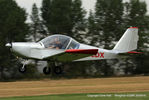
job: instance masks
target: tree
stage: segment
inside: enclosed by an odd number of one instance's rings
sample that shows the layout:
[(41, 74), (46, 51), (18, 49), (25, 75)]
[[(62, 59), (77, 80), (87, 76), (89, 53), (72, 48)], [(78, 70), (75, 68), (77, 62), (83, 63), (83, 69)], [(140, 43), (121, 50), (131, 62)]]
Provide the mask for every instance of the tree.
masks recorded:
[(7, 40), (16, 41), (25, 41), (25, 36), (28, 32), (28, 27), (26, 23), (25, 24), (26, 18), (27, 17), (25, 11), (25, 10), (19, 7), (14, 0), (0, 0), (0, 16), (1, 14), (0, 19), (0, 41), (1, 39), (0, 46), (0, 70), (1, 68), (0, 72), (1, 74), (0, 78), (3, 78), (3, 75), (4, 69), (8, 69), (12, 68), (16, 66), (16, 61), (14, 57), (15, 56), (9, 56), (8, 50), (5, 46), (5, 44), (9, 41)]
[[(113, 43), (116, 41), (120, 38), (123, 33), (123, 23), (124, 25), (123, 18), (123, 13), (124, 9), (123, 5), (122, 0), (97, 0), (95, 10), (95, 14), (91, 13), (88, 19), (88, 33), (90, 40), (90, 44), (91, 44), (102, 47), (106, 49), (111, 49), (113, 48), (115, 44)], [(102, 60), (102, 61), (97, 63), (96, 66), (97, 70), (98, 70), (102, 71), (105, 76), (112, 75), (113, 73), (113, 69), (110, 63), (106, 60)]]
[(122, 0), (111, 0), (107, 1), (103, 0), (99, 0), (98, 2), (97, 0), (95, 11), (95, 16), (97, 27), (96, 26), (97, 30), (98, 38), (99, 36), (98, 43), (99, 41), (101, 46), (105, 45), (104, 46), (104, 48), (109, 49), (111, 49), (115, 44), (111, 43), (114, 41), (119, 41), (116, 39), (119, 39), (123, 33), (123, 27), (119, 25), (122, 25), (123, 23), (123, 5)]
[(0, 16), (1, 14), (0, 19), (1, 17), (0, 21), (1, 19), (0, 23), (1, 27), (0, 28), (1, 34), (5, 34), (4, 37), (5, 40), (5, 37), (10, 36), (11, 36), (12, 41), (22, 41), (24, 40), (25, 42), (25, 38), (24, 38), (28, 31), (28, 28), (26, 23), (25, 23), (27, 15), (25, 12), (25, 10), (21, 8), (17, 5), (15, 1), (11, 0), (1, 0), (0, 7), (1, 7), (0, 12)]
[(38, 9), (35, 3), (34, 2), (32, 9), (32, 13), (30, 17), (31, 17), (31, 21), (33, 21), (29, 24), (30, 26), (30, 33), (28, 37), (30, 37), (32, 41), (36, 42), (40, 40), (42, 38), (47, 34), (46, 31), (45, 27), (44, 27), (43, 23), (40, 18)]
[(140, 74), (147, 73), (147, 72), (149, 69), (147, 64), (148, 56), (148, 48), (149, 40), (148, 42), (149, 34), (149, 25), (148, 20), (149, 22), (149, 16), (147, 14), (147, 6), (145, 2), (146, 1), (135, 0), (131, 0), (130, 3), (127, 3), (128, 10), (127, 10), (128, 12), (126, 17), (127, 17), (126, 21), (126, 25), (133, 26), (135, 26), (139, 28), (139, 36), (138, 49), (136, 49), (140, 52), (144, 52), (143, 54), (134, 56), (135, 60), (133, 62), (134, 66), (134, 70), (133, 70), (135, 74)]
[(78, 33), (82, 30), (85, 29), (83, 22), (84, 22), (85, 12), (81, 6), (82, 5), (81, 0), (43, 0), (41, 11), (42, 11), (42, 17), (50, 33), (56, 33), (68, 35), (74, 37), (80, 37), (76, 34)]
[(148, 21), (148, 16), (146, 15), (147, 11), (147, 6), (144, 0), (144, 2), (143, 2), (139, 0), (131, 0), (129, 4), (129, 7), (128, 12), (129, 10), (127, 17), (126, 22), (127, 20), (126, 25), (129, 26), (135, 26), (139, 28), (139, 37), (138, 48), (139, 52), (141, 49), (141, 51), (145, 49), (143, 48), (146, 48), (145, 43), (147, 43), (148, 39), (148, 35), (149, 31), (148, 29), (149, 25), (147, 21)]
[(41, 10), (42, 12), (42, 17), (44, 20), (45, 24), (49, 30), (50, 33), (54, 33), (67, 34), (65, 33), (69, 34), (71, 32), (72, 28), (70, 16), (71, 10), (71, 4), (72, 6), (71, 2), (72, 4), (71, 0), (43, 0), (43, 5)]
[(70, 36), (75, 38), (81, 42), (84, 42), (84, 34), (86, 27), (86, 18), (85, 20), (86, 11), (82, 8), (82, 4), (81, 0), (73, 0), (72, 5), (70, 18), (72, 22), (71, 22), (73, 26), (71, 27), (73, 27), (71, 31), (72, 31), (72, 35), (70, 35)]
[(50, 23), (51, 19), (51, 4), (52, 0), (43, 0), (42, 5), (41, 12), (43, 13), (41, 15), (44, 23), (47, 27), (49, 31), (49, 25), (48, 24)]
[(99, 45), (97, 42), (99, 38), (98, 35), (98, 31), (96, 27), (97, 27), (97, 25), (95, 19), (95, 14), (91, 11), (90, 10), (88, 19), (87, 23), (87, 27), (88, 31), (85, 37), (86, 37), (88, 41), (87, 42), (88, 44), (96, 46), (100, 46)]

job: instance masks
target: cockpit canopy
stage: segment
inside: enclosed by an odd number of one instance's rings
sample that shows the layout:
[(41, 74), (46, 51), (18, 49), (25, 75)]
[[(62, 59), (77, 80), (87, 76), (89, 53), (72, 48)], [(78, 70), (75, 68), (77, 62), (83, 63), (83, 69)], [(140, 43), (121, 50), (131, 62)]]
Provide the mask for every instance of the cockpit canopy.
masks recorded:
[(44, 44), (43, 45), (46, 47), (44, 48), (55, 49), (78, 49), (80, 45), (79, 43), (70, 37), (63, 35), (51, 35), (53, 36), (49, 36), (41, 40), (40, 42)]

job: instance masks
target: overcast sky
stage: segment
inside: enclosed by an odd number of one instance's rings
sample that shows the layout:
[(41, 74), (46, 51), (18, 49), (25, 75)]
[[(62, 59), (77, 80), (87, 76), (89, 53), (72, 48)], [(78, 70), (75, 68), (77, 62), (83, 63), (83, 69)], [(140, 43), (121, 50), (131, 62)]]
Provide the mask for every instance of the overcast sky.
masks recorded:
[[(32, 7), (32, 4), (35, 3), (36, 3), (38, 7), (41, 7), (42, 0), (16, 0), (19, 5), (24, 8), (26, 8), (27, 12), (30, 12)], [(88, 10), (91, 9), (93, 9), (95, 4), (96, 0), (82, 0), (83, 4), (83, 7)]]
[[(31, 13), (32, 5), (33, 5), (33, 3), (36, 3), (39, 9), (41, 7), (42, 0), (16, 0), (19, 6), (23, 7), (23, 8), (25, 8), (28, 14), (30, 14)], [(94, 8), (96, 0), (82, 0), (83, 5), (82, 6), (83, 6), (83, 8), (85, 8), (88, 12), (90, 9), (93, 10)], [(146, 1), (147, 3), (149, 5), (149, 0), (142, 0), (142, 1)], [(124, 0), (124, 1), (129, 1), (129, 0)], [(146, 8), (149, 9), (149, 6)], [(149, 11), (149, 10), (148, 11)], [(29, 21), (29, 20), (28, 21)]]
[[(42, 4), (42, 0), (16, 0), (19, 6), (21, 6), (22, 7), (25, 8), (28, 14), (31, 14), (32, 7), (33, 3), (36, 3), (39, 9), (41, 7), (41, 4)], [(82, 6), (83, 6), (83, 8), (84, 8), (88, 11), (91, 9), (93, 10), (94, 8), (96, 0), (82, 0), (83, 5)], [(29, 18), (28, 18), (29, 19)], [(28, 21), (29, 21), (29, 20)]]

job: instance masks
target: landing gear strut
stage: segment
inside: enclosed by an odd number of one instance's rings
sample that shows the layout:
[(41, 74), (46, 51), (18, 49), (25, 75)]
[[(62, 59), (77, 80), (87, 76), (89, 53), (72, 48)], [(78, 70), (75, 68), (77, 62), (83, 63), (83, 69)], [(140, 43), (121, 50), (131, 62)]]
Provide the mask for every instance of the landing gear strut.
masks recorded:
[(26, 72), (26, 67), (24, 63), (23, 66), (19, 66), (19, 70), (18, 68), (19, 72), (24, 73)]
[(20, 73), (25, 73), (27, 68), (26, 68), (25, 64), (26, 66), (27, 60), (25, 60), (23, 64), (23, 66), (19, 66), (18, 70), (19, 70)]

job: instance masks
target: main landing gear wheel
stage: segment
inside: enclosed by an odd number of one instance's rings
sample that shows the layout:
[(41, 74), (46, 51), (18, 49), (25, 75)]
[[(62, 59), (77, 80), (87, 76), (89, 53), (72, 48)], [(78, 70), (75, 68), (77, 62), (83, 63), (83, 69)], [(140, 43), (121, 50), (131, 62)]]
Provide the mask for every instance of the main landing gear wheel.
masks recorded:
[(26, 67), (24, 64), (22, 68), (22, 66), (19, 66), (19, 69), (18, 69), (20, 73), (25, 73), (27, 68)]
[(43, 72), (45, 75), (49, 75), (51, 72), (51, 71), (50, 67), (44, 67)]
[(54, 68), (54, 72), (57, 74), (62, 74), (62, 70), (63, 71), (61, 67), (59, 66), (57, 66)]

